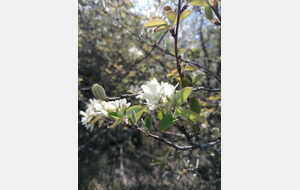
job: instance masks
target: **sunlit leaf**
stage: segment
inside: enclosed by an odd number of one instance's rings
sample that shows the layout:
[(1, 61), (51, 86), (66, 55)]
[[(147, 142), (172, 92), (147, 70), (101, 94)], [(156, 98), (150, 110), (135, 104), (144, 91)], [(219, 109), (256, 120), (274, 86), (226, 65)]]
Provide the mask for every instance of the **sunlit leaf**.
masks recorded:
[(178, 92), (176, 92), (175, 98), (175, 102), (174, 107), (178, 107), (184, 103), (187, 99), (188, 97), (191, 93), (193, 89), (192, 87), (186, 87), (182, 89)]
[(207, 5), (206, 0), (191, 0), (190, 3), (190, 5), (199, 6), (208, 6), (208, 3)]
[(163, 20), (155, 19), (156, 20), (151, 20), (147, 22), (144, 24), (144, 28), (159, 27), (160, 26), (167, 25), (167, 22)]
[(203, 117), (202, 117), (196, 113), (190, 110), (183, 109), (179, 109), (177, 110), (176, 111), (176, 115), (187, 118), (189, 121), (194, 122), (198, 121), (199, 122), (203, 122), (205, 121)]
[[(180, 16), (180, 22), (188, 16), (194, 11), (191, 10), (185, 10), (185, 12), (184, 10)], [(174, 22), (174, 25), (178, 24), (177, 23), (177, 15)]]
[(165, 30), (166, 29), (168, 29), (172, 26), (170, 25), (163, 25), (165, 26), (160, 26), (155, 29), (154, 32), (154, 33)]
[(173, 69), (172, 70), (172, 71), (167, 74), (166, 77), (170, 77), (174, 75), (174, 74), (179, 72), (177, 72), (177, 68)]
[(129, 115), (130, 114), (132, 110), (134, 110), (136, 114), (136, 118), (138, 121), (144, 111), (144, 108), (141, 106), (135, 105), (137, 106), (133, 106), (127, 109), (126, 114), (127, 115)]
[(219, 100), (221, 98), (221, 94), (219, 93), (216, 94), (211, 96), (205, 99), (208, 100)]
[(175, 21), (176, 15), (175, 11), (170, 10), (166, 12), (166, 15), (168, 19), (170, 22), (171, 23), (173, 23)]
[(198, 69), (196, 68), (191, 66), (187, 66), (183, 69), (186, 71), (194, 71)]

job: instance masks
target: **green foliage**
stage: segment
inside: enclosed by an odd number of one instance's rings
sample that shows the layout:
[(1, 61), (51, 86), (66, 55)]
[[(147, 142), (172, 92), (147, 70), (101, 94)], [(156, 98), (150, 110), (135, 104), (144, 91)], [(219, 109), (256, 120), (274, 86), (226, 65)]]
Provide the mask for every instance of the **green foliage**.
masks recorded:
[(162, 119), (159, 123), (158, 126), (159, 130), (163, 131), (168, 130), (171, 128), (172, 128), (173, 125), (178, 122), (178, 119), (174, 119), (173, 116), (169, 115), (168, 115), (163, 118)]
[(191, 87), (186, 87), (182, 89), (178, 92), (176, 92), (175, 97), (175, 102), (174, 107), (178, 108), (180, 106), (185, 102), (191, 93), (193, 88)]
[(179, 109), (177, 110), (176, 111), (176, 115), (183, 117), (187, 119), (192, 122), (197, 122), (195, 121), (201, 122), (205, 122), (204, 118), (202, 117), (196, 113), (190, 110), (183, 109)]

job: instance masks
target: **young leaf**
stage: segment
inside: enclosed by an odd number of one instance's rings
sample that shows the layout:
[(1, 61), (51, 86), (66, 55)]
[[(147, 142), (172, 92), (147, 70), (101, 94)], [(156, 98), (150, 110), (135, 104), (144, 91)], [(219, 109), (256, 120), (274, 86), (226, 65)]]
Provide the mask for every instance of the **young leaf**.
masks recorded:
[(154, 32), (155, 33), (163, 30), (168, 29), (172, 26), (170, 25), (163, 25), (165, 26), (160, 26), (155, 29)]
[(121, 117), (122, 115), (117, 112), (109, 112), (108, 115), (113, 116), (117, 118)]
[[(188, 16), (194, 11), (191, 10), (185, 10), (185, 12), (184, 10), (180, 16), (180, 20), (179, 18), (180, 22)], [(176, 17), (173, 25), (176, 25), (177, 23), (177, 15)]]
[(190, 5), (199, 6), (208, 6), (208, 5), (205, 0), (191, 0), (190, 3)]
[(209, 7), (204, 7), (204, 11), (206, 16), (208, 20), (214, 20), (214, 14), (213, 10)]
[(134, 110), (136, 114), (136, 118), (138, 121), (141, 116), (144, 110), (142, 106), (133, 106), (129, 108), (128, 107), (126, 114), (127, 115), (129, 115), (130, 114), (132, 110)]
[(194, 78), (194, 84), (196, 84), (198, 80), (202, 79), (206, 74), (204, 72), (200, 71), (199, 70)]
[(174, 107), (178, 107), (184, 103), (187, 99), (191, 93), (193, 89), (192, 87), (185, 87), (175, 94), (175, 100)]
[(119, 118), (113, 123), (114, 124), (109, 127), (110, 128), (111, 128), (115, 127), (124, 121), (124, 118), (122, 117)]
[(149, 21), (144, 24), (144, 28), (159, 27), (160, 26), (167, 25), (167, 22), (163, 20), (155, 19), (153, 20), (151, 20)]
[(196, 113), (190, 110), (183, 109), (179, 109), (177, 110), (176, 111), (176, 115), (187, 118), (189, 121), (194, 122), (198, 121), (199, 122), (203, 122), (205, 121), (203, 117), (202, 117)]
[(145, 125), (148, 129), (150, 132), (151, 123), (151, 119), (148, 117), (146, 117), (145, 121)]
[(200, 104), (199, 100), (195, 97), (191, 97), (189, 100), (190, 108), (190, 110), (198, 114), (200, 114)]
[(131, 115), (128, 115), (129, 121), (131, 125), (135, 125), (135, 121), (134, 123)]
[(168, 77), (172, 76), (177, 73), (178, 75), (177, 68), (173, 68), (175, 69), (171, 69), (173, 70), (167, 74), (166, 77)]
[(205, 99), (207, 100), (211, 100), (211, 101), (215, 100), (219, 100), (221, 98), (221, 94), (219, 93), (216, 94), (211, 96)]
[[(134, 124), (137, 122), (137, 119), (135, 110), (131, 110), (132, 120)], [(129, 116), (130, 116), (130, 115), (129, 114)]]
[(159, 123), (158, 126), (159, 130), (164, 131), (169, 129), (172, 128), (173, 125), (177, 122), (178, 122), (178, 119), (174, 119), (171, 115), (168, 115), (162, 119)]
[(175, 11), (170, 10), (166, 12), (166, 15), (168, 19), (170, 22), (171, 23), (173, 23), (175, 21), (176, 15)]

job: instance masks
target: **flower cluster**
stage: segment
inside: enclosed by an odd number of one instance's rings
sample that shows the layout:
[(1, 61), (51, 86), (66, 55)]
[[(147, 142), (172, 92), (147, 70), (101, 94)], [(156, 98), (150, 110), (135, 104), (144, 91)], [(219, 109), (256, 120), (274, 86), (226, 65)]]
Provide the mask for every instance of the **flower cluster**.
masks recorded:
[(120, 112), (122, 111), (124, 106), (128, 107), (127, 108), (131, 105), (130, 104), (129, 102), (128, 104), (126, 99), (124, 99), (113, 101), (106, 102), (104, 101), (94, 99), (90, 99), (89, 102), (88, 107), (84, 113), (84, 111), (80, 111), (80, 114), (83, 116), (81, 121), (83, 125), (85, 125), (87, 129), (91, 128), (90, 129), (92, 132), (95, 123), (99, 119), (106, 117), (108, 117), (108, 113), (111, 112)]
[(141, 88), (145, 92), (136, 97), (139, 98), (145, 98), (147, 102), (147, 104), (150, 110), (153, 110), (157, 108), (158, 106), (163, 105), (172, 97), (173, 93), (176, 88), (178, 84), (175, 86), (172, 85), (167, 83), (162, 82), (159, 84), (156, 79), (157, 78), (153, 78), (152, 80), (147, 82), (146, 84), (141, 86)]

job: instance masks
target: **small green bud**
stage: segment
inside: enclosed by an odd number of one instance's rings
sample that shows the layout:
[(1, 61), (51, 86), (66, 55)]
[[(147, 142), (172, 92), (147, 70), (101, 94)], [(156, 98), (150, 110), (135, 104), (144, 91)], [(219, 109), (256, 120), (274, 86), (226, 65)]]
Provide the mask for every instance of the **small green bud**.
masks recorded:
[(103, 87), (97, 84), (94, 84), (92, 87), (92, 91), (94, 96), (98, 99), (102, 100), (106, 100), (106, 98), (105, 91)]

